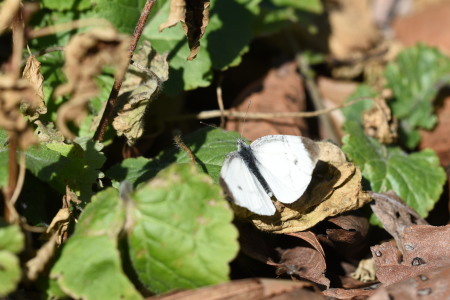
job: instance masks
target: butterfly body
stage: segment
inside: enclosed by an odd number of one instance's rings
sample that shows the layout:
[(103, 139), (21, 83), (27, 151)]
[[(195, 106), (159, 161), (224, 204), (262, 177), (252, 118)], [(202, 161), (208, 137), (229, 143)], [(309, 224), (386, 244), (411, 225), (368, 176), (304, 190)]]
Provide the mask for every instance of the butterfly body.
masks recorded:
[(239, 149), (228, 154), (222, 166), (220, 174), (221, 182), (237, 205), (244, 207), (259, 215), (273, 215), (276, 210), (270, 198), (274, 196), (282, 203), (289, 204), (299, 199), (306, 189), (311, 179), (313, 170), (317, 161), (318, 153), (318, 146), (312, 141), (303, 137), (283, 135), (270, 135), (255, 140), (251, 145), (247, 145), (243, 140), (239, 139), (237, 143)]

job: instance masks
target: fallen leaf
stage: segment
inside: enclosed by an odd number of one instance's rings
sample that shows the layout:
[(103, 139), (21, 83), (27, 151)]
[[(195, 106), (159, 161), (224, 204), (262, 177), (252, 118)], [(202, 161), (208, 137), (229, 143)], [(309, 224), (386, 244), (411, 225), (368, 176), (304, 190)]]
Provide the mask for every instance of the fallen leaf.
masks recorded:
[(58, 245), (62, 244), (66, 237), (68, 228), (69, 227), (70, 217), (70, 212), (69, 208), (61, 208), (56, 215), (52, 220), (46, 231), (47, 234), (56, 235), (57, 237), (57, 243)]
[[(396, 18), (393, 23), (393, 27), (396, 38), (406, 46), (412, 46), (420, 42), (426, 43), (428, 45), (437, 47), (448, 54), (450, 54), (450, 32), (441, 29), (450, 26), (450, 21), (448, 17), (450, 13), (450, 3), (447, 1), (439, 1), (442, 3), (433, 3), (427, 7), (407, 15)], [(421, 3), (432, 2), (438, 2), (436, 1), (418, 1), (414, 4), (415, 6)]]
[[(437, 114), (438, 122), (436, 126), (432, 131), (421, 130), (421, 141), (419, 147), (421, 149), (430, 148), (434, 150), (438, 156), (440, 160), (441, 165), (445, 167), (446, 166), (450, 165), (450, 138), (449, 140), (450, 132), (450, 97), (446, 97), (443, 101), (443, 107), (437, 108)], [(449, 52), (450, 50), (450, 44), (449, 46)]]
[(277, 249), (281, 258), (279, 263), (271, 262), (267, 263), (277, 267), (276, 274), (281, 275), (286, 274), (294, 278), (306, 279), (326, 287), (327, 289), (330, 284), (330, 280), (325, 277), (326, 265), (325, 259), (321, 253), (315, 249), (312, 248), (300, 246), (288, 249)]
[(326, 236), (321, 239), (332, 247), (334, 252), (335, 251), (340, 254), (340, 256), (349, 261), (353, 261), (354, 262), (366, 254), (368, 249), (368, 243), (369, 223), (366, 217), (347, 214), (330, 218), (326, 220), (341, 228), (326, 228)]
[(402, 299), (409, 299), (413, 300), (418, 299), (437, 300), (446, 299), (450, 299), (450, 291), (449, 287), (450, 277), (450, 265), (447, 260), (447, 264), (445, 264), (427, 272), (421, 273), (418, 275), (390, 285), (378, 288), (374, 294), (368, 299), (371, 300)]
[(306, 232), (301, 232), (289, 233), (287, 234), (299, 238), (307, 242), (312, 246), (324, 257), (325, 257), (325, 253), (317, 237), (313, 232), (309, 231), (304, 231)]
[(180, 300), (203, 299), (213, 299), (244, 300), (249, 300), (272, 299), (277, 296), (292, 292), (298, 289), (313, 288), (316, 286), (310, 282), (298, 281), (294, 282), (289, 280), (257, 279), (245, 279), (243, 280), (238, 280), (225, 283), (192, 290), (173, 292), (148, 298), (146, 300)]
[(391, 284), (429, 271), (446, 264), (450, 261), (450, 249), (448, 246), (450, 243), (450, 225), (438, 227), (427, 225), (415, 225), (405, 229), (402, 236), (403, 246), (405, 253), (403, 257), (393, 241), (387, 242), (371, 247), (372, 254), (377, 266), (377, 277), (383, 284)]
[(144, 41), (133, 57), (134, 64), (130, 65), (121, 89), (118, 100), (122, 107), (118, 112), (116, 117), (114, 118), (113, 125), (119, 136), (126, 135), (128, 145), (132, 146), (144, 134), (144, 126), (143, 121), (148, 107), (157, 96), (164, 81), (168, 80), (168, 72), (169, 68), (167, 60), (167, 54), (161, 55), (155, 52), (151, 47), (149, 41)]
[(422, 225), (429, 224), (412, 209), (405, 205), (402, 201), (394, 192), (391, 191), (386, 193), (371, 193), (371, 197), (375, 200), (370, 205), (373, 211), (379, 219), (388, 233), (393, 236), (401, 253), (405, 253), (405, 249), (403, 247), (404, 243), (402, 240), (403, 233), (406, 228), (410, 226), (420, 224)]
[(96, 76), (100, 74), (102, 70), (105, 66), (113, 66), (116, 70), (123, 70), (129, 62), (128, 55), (128, 49), (129, 39), (125, 35), (121, 35), (111, 28), (98, 28), (90, 31), (78, 34), (73, 37), (66, 46), (64, 51), (66, 60), (64, 67), (64, 72), (68, 80), (68, 82), (58, 87), (55, 92), (56, 97), (70, 93), (71, 99), (67, 102), (62, 104), (57, 113), (57, 126), (66, 138), (72, 139), (74, 135), (67, 126), (67, 122), (73, 122), (79, 126), (85, 114), (88, 101), (92, 98), (97, 95), (98, 91), (96, 80)]
[(337, 298), (335, 299), (365, 299), (369, 296), (375, 293), (375, 290), (371, 290), (360, 288), (362, 289), (350, 289), (336, 288), (332, 288), (326, 290), (322, 292), (324, 296), (331, 297), (331, 299)]
[[(262, 78), (249, 85), (236, 99), (233, 106), (232, 111), (248, 111), (249, 113), (256, 112), (298, 112), (306, 110), (306, 101), (301, 77), (297, 71), (297, 66), (295, 62), (289, 62), (271, 70)], [(242, 119), (233, 119), (229, 118), (226, 123), (226, 130), (231, 131), (242, 132), (243, 125), (246, 130), (242, 133), (244, 137), (250, 140), (255, 140), (260, 137), (273, 134), (300, 135), (306, 136), (306, 125), (303, 119), (299, 118), (277, 118), (266, 120), (260, 120), (246, 119), (244, 124)]]
[(192, 1), (180, 0), (171, 0), (169, 17), (164, 23), (159, 26), (159, 32), (166, 28), (174, 26), (179, 22), (181, 22), (184, 31), (188, 39), (189, 48), (191, 50), (187, 60), (191, 60), (195, 58), (199, 51), (200, 47), (200, 40), (204, 33), (209, 22), (209, 16), (210, 0), (196, 0)]
[(343, 153), (338, 146), (328, 142), (316, 142), (320, 149), (319, 156), (319, 161), (316, 166), (311, 183), (306, 191), (299, 200), (289, 205), (285, 205), (277, 201), (275, 204), (277, 211), (274, 216), (262, 216), (250, 214), (245, 210), (234, 205), (235, 211), (238, 216), (252, 220), (255, 226), (260, 229), (276, 233), (289, 233), (307, 230), (326, 218), (333, 216), (352, 210), (358, 209), (370, 201), (369, 195), (361, 190), (361, 172), (352, 164), (347, 161)]
[(31, 120), (38, 119), (39, 115), (44, 114), (48, 111), (44, 101), (43, 86), (43, 82), (44, 78), (40, 71), (40, 63), (31, 53), (26, 62), (22, 77), (26, 79), (30, 83), (36, 94), (38, 101), (34, 106), (30, 106), (27, 102), (25, 106), (22, 106), (22, 110), (31, 117)]

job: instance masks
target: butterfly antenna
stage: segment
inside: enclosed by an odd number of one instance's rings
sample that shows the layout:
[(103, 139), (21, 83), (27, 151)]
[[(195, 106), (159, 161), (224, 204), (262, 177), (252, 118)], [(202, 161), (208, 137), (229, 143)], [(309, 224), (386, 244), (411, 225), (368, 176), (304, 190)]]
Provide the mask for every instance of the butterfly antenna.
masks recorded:
[(247, 107), (243, 120), (242, 130), (241, 128), (240, 136), (243, 137), (244, 127), (245, 127), (247, 114), (252, 101), (250, 100)]

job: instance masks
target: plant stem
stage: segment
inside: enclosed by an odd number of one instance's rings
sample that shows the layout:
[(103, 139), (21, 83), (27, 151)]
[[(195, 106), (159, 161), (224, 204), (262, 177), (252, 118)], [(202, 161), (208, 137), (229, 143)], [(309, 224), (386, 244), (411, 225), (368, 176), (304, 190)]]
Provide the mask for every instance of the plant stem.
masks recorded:
[[(127, 70), (127, 67), (122, 70), (118, 71), (111, 91), (103, 114), (100, 122), (94, 135), (94, 140), (102, 142), (108, 125), (112, 122), (112, 120), (115, 116), (115, 109), (117, 105), (117, 100), (119, 92)], [(150, 12), (156, 0), (147, 0), (140, 17), (135, 28), (132, 41), (131, 42), (128, 51), (129, 63), (132, 58), (138, 42), (142, 33)]]

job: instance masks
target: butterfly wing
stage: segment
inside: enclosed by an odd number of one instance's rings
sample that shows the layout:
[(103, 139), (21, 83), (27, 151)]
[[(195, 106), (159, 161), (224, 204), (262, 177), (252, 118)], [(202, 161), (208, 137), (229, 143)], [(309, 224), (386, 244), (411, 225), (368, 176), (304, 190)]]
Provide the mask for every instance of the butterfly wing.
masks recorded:
[(256, 178), (250, 171), (242, 158), (238, 152), (231, 152), (226, 158), (222, 166), (220, 174), (222, 184), (227, 190), (237, 205), (244, 207), (256, 214), (261, 215), (273, 215), (276, 210), (274, 205), (262, 186)]
[(303, 195), (311, 180), (313, 171), (317, 162), (318, 152), (318, 146), (310, 140), (298, 136), (280, 135), (269, 135), (256, 140), (250, 146), (255, 157), (258, 168), (270, 187), (275, 196), (280, 202), (288, 204), (297, 200)]

